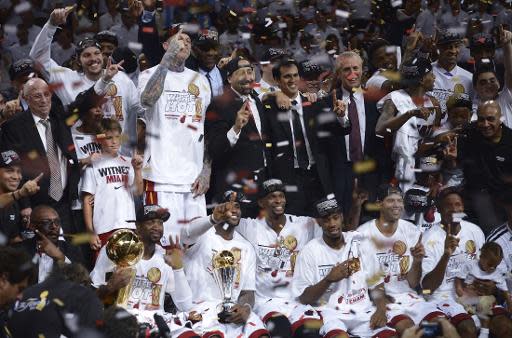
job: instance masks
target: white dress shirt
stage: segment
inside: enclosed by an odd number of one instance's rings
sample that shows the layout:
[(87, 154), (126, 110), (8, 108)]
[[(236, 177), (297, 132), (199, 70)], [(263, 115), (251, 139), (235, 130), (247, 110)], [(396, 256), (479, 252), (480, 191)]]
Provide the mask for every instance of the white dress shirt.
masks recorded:
[[(357, 91), (353, 93), (353, 94), (356, 105), (358, 115), (360, 131), (362, 151), (364, 155), (365, 142), (366, 120), (365, 112), (364, 97), (362, 91)], [(345, 116), (348, 117), (348, 107), (350, 103), (350, 94), (344, 87), (342, 90), (342, 100), (345, 102), (346, 108)], [(345, 137), (345, 141), (347, 157), (347, 161), (351, 161), (350, 154), (350, 136), (348, 133)]]
[[(38, 271), (38, 282), (40, 283), (44, 281), (49, 275), (53, 268), (54, 260), (53, 258), (49, 256), (45, 253), (41, 253), (39, 258)], [(71, 264), (71, 262), (66, 256), (65, 258), (65, 263), (67, 264)]]
[[(57, 144), (54, 136), (54, 141), (56, 145), (57, 150), (57, 154), (60, 165), (61, 173), (62, 189), (64, 190), (66, 186), (67, 180), (67, 165), (65, 157), (64, 157), (60, 148)], [(43, 123), (39, 122), (44, 119), (42, 119), (36, 115), (32, 114), (33, 119), (43, 145), (47, 152), (46, 135), (46, 128)], [(51, 127), (51, 121), (50, 123), (50, 129)]]
[[(242, 100), (244, 102), (249, 99), (249, 106), (260, 137), (261, 137), (261, 120), (257, 106), (255, 100), (249, 95), (242, 95), (233, 89), (233, 90)], [(227, 137), (230, 143), (231, 147), (235, 146), (239, 138), (241, 131), (237, 134), (232, 127), (227, 133)], [(236, 121), (236, 116), (235, 119)]]
[(205, 76), (208, 80), (214, 97), (219, 96), (223, 94), (223, 80), (220, 72), (216, 65), (211, 71), (206, 71), (200, 68), (198, 70), (199, 73)]
[(288, 112), (289, 116), (289, 121), (291, 129), (292, 138), (294, 154), (294, 168), (299, 168), (297, 158), (297, 154), (295, 146), (296, 143), (295, 140), (293, 124), (293, 116), (292, 109), (295, 109), (300, 117), (300, 121), (306, 147), (306, 151), (308, 156), (309, 163), (308, 168), (309, 170), (315, 163), (314, 158), (307, 135), (305, 127), (301, 94), (300, 96), (300, 92), (295, 98), (291, 99), (291, 101), (295, 100), (297, 103), (291, 107)]

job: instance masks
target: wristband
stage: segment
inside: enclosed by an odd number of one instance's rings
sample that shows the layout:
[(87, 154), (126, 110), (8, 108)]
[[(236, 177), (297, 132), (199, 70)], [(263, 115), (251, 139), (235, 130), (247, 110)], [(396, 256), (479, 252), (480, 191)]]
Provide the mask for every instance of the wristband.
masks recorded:
[(209, 221), (211, 225), (215, 225), (219, 223), (220, 222), (217, 222), (214, 218), (212, 213), (209, 218)]

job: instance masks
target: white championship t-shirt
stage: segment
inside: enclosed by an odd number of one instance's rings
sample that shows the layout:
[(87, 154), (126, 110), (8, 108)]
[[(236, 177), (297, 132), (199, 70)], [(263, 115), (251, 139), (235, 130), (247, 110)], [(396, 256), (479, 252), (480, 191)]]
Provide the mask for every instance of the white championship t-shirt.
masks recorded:
[[(436, 300), (451, 299), (456, 299), (454, 280), (461, 270), (463, 265), (470, 261), (478, 260), (481, 248), (485, 241), (484, 235), (481, 229), (474, 224), (466, 221), (461, 221), (460, 225), (461, 229), (456, 236), (460, 240), (459, 245), (450, 258), (445, 273), (442, 283), (435, 291), (431, 291), (431, 298)], [(447, 234), (440, 225), (436, 225), (424, 232), (422, 241), (425, 249), (425, 255), (422, 266), (422, 279), (436, 267), (444, 252), (444, 243)]]
[(506, 280), (505, 280), (507, 272), (505, 264), (502, 259), (500, 264), (495, 268), (497, 269), (490, 273), (484, 271), (480, 268), (478, 260), (473, 260), (464, 263), (460, 271), (456, 277), (464, 280), (465, 284), (471, 285), (477, 279), (483, 280), (492, 281), (496, 283), (496, 287), (502, 291), (508, 291), (507, 287)]
[(224, 250), (230, 250), (233, 254), (235, 258), (235, 268), (232, 300), (236, 303), (239, 295), (242, 290), (255, 290), (256, 258), (252, 245), (239, 234), (234, 231), (233, 239), (227, 240), (216, 234), (215, 228), (210, 228), (207, 232), (200, 236), (197, 242), (185, 251), (184, 261), (185, 273), (190, 286), (192, 290), (194, 303), (198, 304), (205, 301), (209, 301), (220, 303), (223, 299), (222, 294), (213, 276), (212, 260), (215, 255)]
[(507, 271), (506, 279), (508, 287), (510, 292), (512, 292), (512, 231), (508, 225), (508, 223), (505, 223), (494, 229), (488, 236), (486, 240), (498, 243), (501, 247), (504, 255), (502, 263), (504, 263)]
[[(134, 267), (136, 270), (136, 274), (128, 301), (128, 308), (132, 309), (149, 310), (163, 310), (165, 293), (173, 293), (175, 288), (174, 272), (170, 266), (165, 263), (163, 256), (165, 252), (161, 247), (156, 246), (155, 252), (152, 257), (148, 260), (141, 259)], [(109, 276), (116, 268), (115, 264), (108, 257), (106, 253), (105, 245), (100, 251), (96, 264), (90, 275), (93, 287), (97, 288), (103, 285), (107, 284)]]
[(300, 251), (310, 240), (314, 238), (316, 228), (320, 234), (321, 229), (317, 224), (314, 219), (309, 217), (296, 216), (285, 214), (286, 222), (278, 235), (267, 223), (265, 219), (241, 219), (239, 224), (235, 229), (246, 239), (253, 245), (257, 258), (256, 287), (256, 302), (264, 302), (271, 298), (280, 298), (289, 299), (292, 297), (291, 292), (291, 284), (297, 256)]
[[(357, 230), (365, 237), (370, 239), (372, 243), (371, 253), (378, 259), (381, 268), (385, 275), (384, 278), (386, 294), (396, 298), (409, 292), (415, 292), (409, 285), (406, 277), (412, 265), (413, 258), (409, 250), (417, 244), (421, 233), (417, 226), (404, 220), (400, 219), (396, 230), (392, 236), (387, 237), (381, 233), (376, 224), (376, 220), (369, 221), (361, 225)], [(370, 254), (370, 250), (364, 253)]]
[[(183, 72), (173, 72), (168, 70), (162, 94), (153, 107), (146, 109), (146, 139), (145, 164), (142, 177), (155, 183), (154, 191), (190, 192), (191, 186), (202, 169), (204, 150), (204, 125), (206, 109), (210, 103), (211, 97), (210, 87), (206, 78), (195, 71), (185, 68)], [(138, 88), (141, 94), (144, 90), (146, 85), (158, 66), (146, 70), (140, 74)]]
[(130, 158), (126, 158), (122, 156), (112, 157), (104, 154), (100, 160), (93, 162), (91, 166), (87, 167), (83, 176), (82, 191), (94, 195), (94, 203), (93, 220), (94, 230), (97, 235), (121, 228), (135, 228), (135, 224), (126, 221), (135, 220), (135, 208), (131, 188), (134, 182), (134, 172)]
[(343, 311), (356, 311), (370, 308), (373, 306), (369, 296), (369, 288), (382, 283), (382, 275), (378, 261), (374, 255), (362, 254), (371, 244), (365, 241), (360, 242), (361, 235), (356, 232), (343, 233), (345, 244), (341, 249), (337, 250), (328, 246), (321, 237), (311, 240), (303, 249), (298, 256), (292, 286), (293, 297), (298, 298), (306, 288), (316, 284), (326, 277), (336, 263), (341, 263), (349, 258), (359, 258), (360, 270), (349, 277), (331, 285), (320, 299), (318, 305), (320, 309), (325, 307)]

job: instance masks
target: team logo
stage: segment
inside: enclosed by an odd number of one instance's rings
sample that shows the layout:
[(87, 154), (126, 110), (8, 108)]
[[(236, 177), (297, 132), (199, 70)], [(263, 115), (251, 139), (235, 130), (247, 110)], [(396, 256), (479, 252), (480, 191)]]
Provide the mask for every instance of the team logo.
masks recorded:
[(476, 253), (476, 246), (474, 241), (472, 240), (467, 240), (465, 244), (465, 249), (467, 254), (472, 255)]
[(399, 256), (403, 256), (405, 254), (407, 247), (407, 246), (403, 241), (397, 240), (393, 245), (392, 251)]
[(294, 236), (290, 235), (286, 236), (283, 242), (283, 246), (290, 251), (294, 251), (297, 246), (297, 240)]
[(150, 282), (155, 283), (157, 283), (161, 278), (161, 272), (158, 268), (154, 267), (152, 267), (147, 273), (147, 278)]
[(460, 94), (465, 93), (465, 90), (463, 85), (459, 83), (457, 83), (454, 87), (453, 91), (455, 92), (453, 93)]

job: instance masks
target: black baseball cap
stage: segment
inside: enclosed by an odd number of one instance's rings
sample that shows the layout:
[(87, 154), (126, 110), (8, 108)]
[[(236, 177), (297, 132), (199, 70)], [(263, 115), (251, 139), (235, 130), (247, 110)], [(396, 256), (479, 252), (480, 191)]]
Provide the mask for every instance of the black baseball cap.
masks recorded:
[(385, 184), (381, 184), (377, 189), (377, 201), (382, 201), (387, 197), (393, 194), (397, 194), (401, 196), (403, 196), (403, 192), (402, 191), (399, 187), (392, 184), (386, 183)]
[(472, 101), (470, 100), (468, 95), (464, 93), (457, 93), (448, 97), (446, 105), (448, 110), (448, 111), (452, 109), (459, 108), (466, 108), (470, 110), (471, 112), (472, 108)]
[(96, 39), (88, 37), (86, 37), (78, 43), (76, 48), (75, 51), (76, 55), (79, 57), (83, 51), (87, 48), (91, 47), (95, 47), (101, 50), (101, 47)]
[(432, 70), (432, 64), (427, 58), (418, 57), (411, 60), (405, 61), (400, 70), (401, 76), (405, 79), (420, 79)]
[(273, 178), (263, 181), (259, 190), (260, 194), (261, 199), (271, 193), (278, 191), (285, 193), (285, 186), (282, 181), (278, 179)]
[(119, 47), (114, 50), (112, 54), (112, 58), (115, 63), (118, 63), (124, 60), (123, 67), (125, 69), (126, 73), (131, 74), (137, 70), (138, 63), (138, 59), (135, 53), (128, 47)]
[(118, 44), (118, 39), (116, 34), (115, 33), (108, 30), (104, 30), (104, 31), (99, 32), (95, 35), (95, 39), (98, 43), (107, 42), (114, 44), (117, 48)]
[(210, 49), (219, 47), (219, 36), (217, 31), (206, 29), (201, 29), (197, 34), (193, 40), (193, 44), (199, 48), (203, 50), (208, 50)]
[(308, 80), (317, 80), (320, 74), (322, 74), (323, 70), (321, 66), (308, 60), (299, 63), (299, 74), (303, 79)]
[(443, 45), (452, 43), (457, 42), (462, 42), (462, 38), (460, 34), (459, 34), (453, 30), (447, 29), (439, 31), (438, 30), (437, 37), (438, 37), (437, 41), (437, 45)]
[(17, 60), (16, 62), (12, 63), (10, 67), (9, 68), (9, 76), (11, 80), (12, 81), (13, 81), (22, 76), (30, 75), (30, 74), (35, 72), (33, 59), (25, 58), (23, 59)]
[(487, 48), (494, 49), (496, 48), (496, 44), (492, 35), (484, 32), (480, 32), (482, 33), (477, 33), (472, 36), (470, 40), (470, 49), (481, 48)]
[(94, 87), (89, 88), (89, 89), (82, 92), (78, 94), (74, 101), (69, 105), (68, 111), (73, 114), (77, 114), (81, 117), (88, 113), (89, 110), (96, 107), (101, 107), (105, 100), (104, 96), (100, 96), (94, 91)]
[(234, 192), (236, 194), (235, 198), (235, 202), (241, 203), (245, 201), (245, 196), (242, 192), (233, 190), (228, 190), (224, 192), (222, 198), (222, 203), (230, 202), (231, 196)]
[[(237, 56), (231, 60), (225, 65), (223, 69), (226, 71), (226, 75), (229, 77), (231, 75), (236, 71), (239, 69), (247, 67), (250, 67), (250, 61), (240, 56)], [(239, 65), (240, 61), (242, 61), (244, 60), (248, 62), (249, 62), (249, 66), (246, 65), (242, 66)]]
[(335, 213), (341, 213), (341, 209), (338, 204), (335, 198), (323, 198), (315, 203), (315, 208), (317, 216), (321, 218), (324, 217), (328, 216)]
[(278, 48), (269, 48), (263, 55), (261, 58), (260, 63), (263, 64), (267, 64), (288, 54), (286, 52), (284, 49)]
[(146, 205), (138, 210), (137, 209), (136, 216), (136, 220), (132, 220), (126, 221), (131, 223), (135, 222), (137, 223), (155, 219), (160, 219), (164, 222), (168, 220), (170, 216), (168, 209), (163, 208), (158, 205), (154, 204), (149, 204), (151, 205)]
[(18, 154), (13, 150), (5, 150), (0, 152), (0, 167), (4, 168), (9, 167), (15, 165), (21, 165), (21, 160)]

